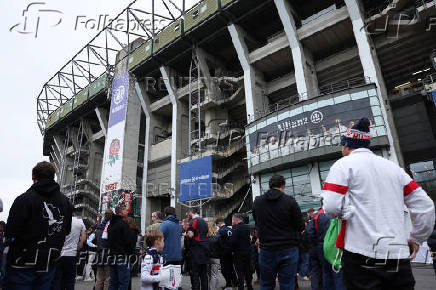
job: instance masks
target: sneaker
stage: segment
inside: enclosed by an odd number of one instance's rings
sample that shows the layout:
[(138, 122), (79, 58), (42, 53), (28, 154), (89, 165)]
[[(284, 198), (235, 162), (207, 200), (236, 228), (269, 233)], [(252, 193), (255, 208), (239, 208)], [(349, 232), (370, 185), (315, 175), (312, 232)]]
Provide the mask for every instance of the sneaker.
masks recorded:
[(303, 278), (304, 281), (308, 281), (311, 279), (309, 277), (305, 276)]
[(74, 279), (79, 280), (83, 280), (83, 276), (78, 276)]

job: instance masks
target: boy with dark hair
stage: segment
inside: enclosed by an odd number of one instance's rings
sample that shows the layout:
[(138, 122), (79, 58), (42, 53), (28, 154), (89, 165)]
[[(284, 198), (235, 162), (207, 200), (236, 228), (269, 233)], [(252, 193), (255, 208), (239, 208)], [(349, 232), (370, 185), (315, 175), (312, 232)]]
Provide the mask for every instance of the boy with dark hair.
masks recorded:
[(163, 263), (163, 259), (159, 252), (163, 250), (164, 246), (164, 237), (161, 231), (156, 230), (152, 230), (149, 232), (147, 232), (145, 239), (146, 249), (144, 257), (141, 264), (141, 290), (149, 290), (162, 289), (158, 287), (160, 280), (160, 269)]

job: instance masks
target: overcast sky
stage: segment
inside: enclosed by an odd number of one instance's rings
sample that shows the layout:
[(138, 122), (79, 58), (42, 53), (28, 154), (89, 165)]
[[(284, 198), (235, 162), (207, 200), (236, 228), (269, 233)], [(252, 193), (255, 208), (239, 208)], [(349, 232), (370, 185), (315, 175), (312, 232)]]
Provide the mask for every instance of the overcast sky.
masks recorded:
[[(0, 5), (0, 11), (4, 12), (0, 19), (1, 65), (0, 77), (1, 97), (0, 115), (4, 124), (0, 130), (0, 196), (4, 204), (4, 212), (0, 214), (0, 220), (7, 220), (8, 210), (16, 196), (26, 191), (31, 184), (31, 168), (39, 161), (49, 159), (42, 155), (42, 138), (36, 123), (36, 98), (44, 83), (55, 73), (83, 46), (95, 35), (98, 31), (82, 29), (74, 30), (77, 15), (85, 15), (90, 18), (97, 18), (101, 14), (108, 14), (114, 17), (129, 4), (130, 0), (81, 0), (69, 1), (65, 0), (43, 1), (45, 9), (58, 10), (63, 13), (51, 13), (51, 18), (41, 16), (37, 39), (33, 33), (25, 34), (17, 32), (24, 29), (22, 25), (15, 28), (10, 32), (12, 26), (23, 23), (23, 10), (33, 1), (11, 0), (1, 0)], [(53, 23), (47, 23), (59, 14), (63, 21), (59, 25), (52, 27)], [(28, 22), (27, 31), (31, 31), (35, 25), (31, 18)]]

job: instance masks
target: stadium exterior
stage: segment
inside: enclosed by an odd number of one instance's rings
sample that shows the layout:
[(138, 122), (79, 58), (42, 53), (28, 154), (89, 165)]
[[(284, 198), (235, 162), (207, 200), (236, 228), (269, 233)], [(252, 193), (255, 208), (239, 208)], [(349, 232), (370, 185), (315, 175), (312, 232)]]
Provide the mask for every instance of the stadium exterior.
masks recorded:
[[(56, 166), (58, 179), (63, 191), (73, 201), (76, 212), (90, 224), (96, 221), (97, 213), (111, 204), (123, 202), (130, 206), (143, 231), (150, 222), (151, 212), (173, 205), (182, 218), (187, 207), (200, 206), (204, 217), (226, 217), (236, 211), (249, 212), (253, 199), (267, 190), (269, 177), (276, 172), (286, 177), (286, 193), (294, 196), (303, 210), (318, 205), (322, 184), (332, 163), (340, 157), (339, 137), (358, 119), (365, 116), (371, 120), (372, 148), (375, 153), (400, 164), (436, 199), (436, 66), (436, 1), (412, 1), (330, 0), (321, 1), (307, 0), (205, 0), (186, 10), (186, 1), (153, 0), (151, 13), (136, 0), (117, 17), (128, 24), (124, 30), (109, 25), (45, 84), (38, 98), (38, 123), (44, 138), (44, 152)], [(152, 28), (137, 24), (133, 33), (129, 23), (139, 21), (138, 12), (152, 18)], [(168, 17), (156, 12), (157, 2), (164, 4)], [(155, 27), (156, 18), (171, 20), (165, 27)], [(118, 49), (110, 46), (108, 38), (119, 45)], [(100, 45), (95, 44), (99, 36), (106, 40)]]

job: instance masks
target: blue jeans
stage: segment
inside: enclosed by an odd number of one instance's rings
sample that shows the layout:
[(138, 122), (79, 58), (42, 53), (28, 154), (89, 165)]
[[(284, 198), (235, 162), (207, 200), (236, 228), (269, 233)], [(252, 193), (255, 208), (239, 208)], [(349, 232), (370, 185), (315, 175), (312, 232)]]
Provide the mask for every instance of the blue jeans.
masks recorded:
[(300, 252), (299, 255), (299, 260), (298, 273), (299, 273), (301, 277), (307, 277), (310, 275), (309, 268), (309, 253), (307, 252)]
[(77, 259), (76, 256), (61, 256), (57, 263), (55, 276), (52, 285), (52, 290), (74, 290), (75, 286), (76, 270)]
[(126, 290), (129, 288), (129, 284), (131, 276), (131, 268), (129, 262), (124, 259), (120, 259), (113, 262), (110, 265), (110, 277), (111, 277), (109, 286), (109, 290)]
[(20, 269), (8, 268), (6, 272), (4, 290), (45, 290), (50, 289), (55, 273), (56, 267), (52, 267), (46, 272), (37, 272), (33, 269)]
[(292, 247), (294, 248), (279, 250), (270, 250), (260, 249), (259, 256), (260, 280), (260, 289), (264, 290), (275, 289), (275, 280), (278, 275), (280, 290), (295, 290), (295, 277), (297, 272), (299, 256), (299, 251), (297, 247)]
[(332, 266), (324, 257), (323, 249), (322, 248), (318, 248), (318, 254), (320, 258), (322, 266), (322, 278), (323, 290), (344, 290), (346, 289), (344, 284), (343, 277), (343, 270), (342, 270), (338, 273), (337, 273), (332, 270)]

